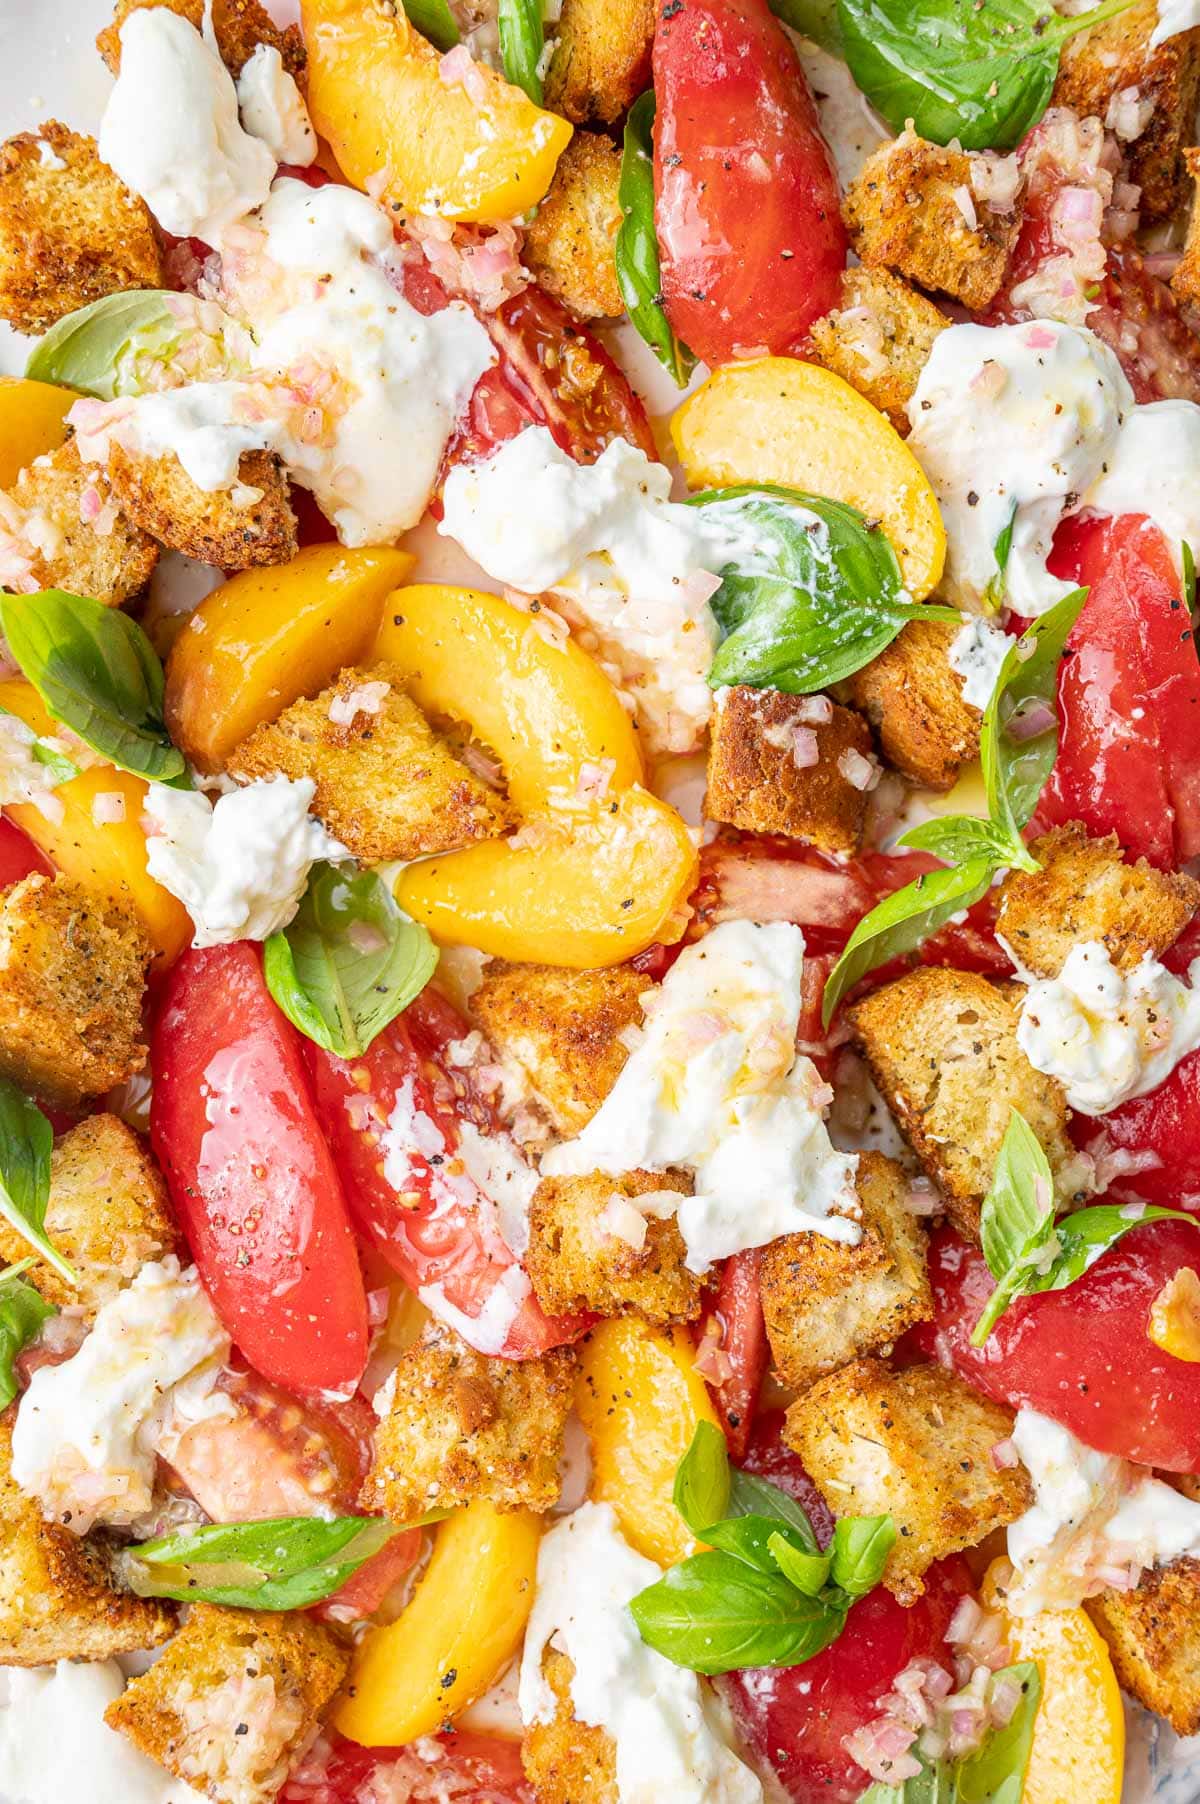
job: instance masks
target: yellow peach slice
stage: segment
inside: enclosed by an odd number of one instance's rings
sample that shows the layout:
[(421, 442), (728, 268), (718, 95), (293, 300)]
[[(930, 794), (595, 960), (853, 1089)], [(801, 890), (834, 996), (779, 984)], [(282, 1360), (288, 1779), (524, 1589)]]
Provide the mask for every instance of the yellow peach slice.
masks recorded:
[(40, 456), (59, 447), (66, 439), (65, 415), (78, 396), (72, 390), (28, 379), (0, 377), (0, 488), (6, 489), (14, 483), (21, 471)]

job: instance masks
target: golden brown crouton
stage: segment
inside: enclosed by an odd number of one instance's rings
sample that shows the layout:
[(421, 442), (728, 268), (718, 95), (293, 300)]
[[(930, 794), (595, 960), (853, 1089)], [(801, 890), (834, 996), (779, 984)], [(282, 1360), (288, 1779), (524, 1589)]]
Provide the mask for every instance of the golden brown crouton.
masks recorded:
[(557, 163), (553, 181), (526, 234), (522, 258), (538, 282), (582, 320), (618, 316), (625, 310), (615, 275), (614, 244), (622, 218), (618, 195), (621, 156), (613, 142), (597, 133), (578, 132)]
[(901, 1166), (877, 1153), (862, 1153), (855, 1182), (862, 1211), (863, 1239), (854, 1247), (812, 1233), (787, 1235), (765, 1248), (760, 1264), (760, 1284), (765, 1321), (774, 1364), (785, 1385), (802, 1391), (818, 1377), (866, 1353), (888, 1347), (909, 1327), (932, 1316), (932, 1300), (927, 1275), (925, 1230), (907, 1205), (909, 1182)]
[(877, 1086), (927, 1173), (945, 1192), (950, 1217), (961, 1233), (977, 1241), (980, 1204), (991, 1183), (995, 1162), (1014, 1107), (1022, 1113), (1043, 1146), (1060, 1190), (1073, 1184), (1075, 1156), (1066, 1132), (1067, 1108), (1061, 1084), (1034, 1069), (1017, 1042), (1019, 986), (994, 984), (976, 973), (924, 966), (875, 991), (851, 1011), (851, 1020)]
[(1158, 956), (1175, 941), (1200, 904), (1200, 884), (1185, 875), (1159, 871), (1140, 858), (1136, 863), (1124, 863), (1116, 834), (1093, 839), (1080, 823), (1070, 823), (1043, 836), (1029, 848), (1042, 867), (1036, 872), (1011, 872), (1000, 890), (997, 927), (1022, 967), (1040, 978), (1056, 978), (1075, 944), (1101, 942), (1118, 969), (1131, 970), (1147, 952)]
[(99, 1549), (59, 1524), (45, 1522), (36, 1503), (23, 1494), (11, 1476), (11, 1425), (0, 1421), (0, 1664), (25, 1667), (49, 1664), (60, 1659), (103, 1660), (118, 1654), (158, 1646), (175, 1632), (175, 1609), (171, 1604), (137, 1598), (114, 1589), (108, 1581), (106, 1560)]
[(951, 323), (930, 300), (885, 268), (855, 267), (842, 273), (842, 306), (815, 323), (810, 332), (818, 360), (845, 380), (888, 417), (897, 432), (906, 437), (910, 429), (907, 407), (937, 335)]
[(302, 75), (306, 65), (307, 55), (300, 28), (295, 23), (281, 30), (258, 0), (211, 0), (211, 23), (221, 58), (235, 79), (261, 44), (277, 49), (286, 70), (295, 77)]
[(142, 997), (151, 948), (144, 928), (132, 908), (92, 892), (62, 876), (53, 880), (35, 873), (0, 895), (0, 1072), (22, 1088), (68, 1108), (108, 1090), (145, 1066), (147, 1049), (142, 1039)]
[(971, 163), (964, 152), (931, 144), (907, 130), (872, 153), (846, 194), (843, 209), (854, 247), (864, 265), (887, 267), (925, 288), (952, 296), (974, 310), (985, 309), (1003, 282), (1010, 248), (1021, 221), (1018, 207), (1003, 215), (971, 195)]
[(95, 141), (50, 120), (37, 133), (19, 133), (0, 146), (0, 314), (21, 332), (39, 334), (73, 311), (112, 293), (162, 285), (162, 273), (158, 245), (148, 209), (99, 158)]
[(279, 1614), (195, 1604), (176, 1638), (150, 1670), (133, 1680), (105, 1712), (105, 1721), (176, 1777), (187, 1781), (214, 1804), (270, 1804), (286, 1781), (290, 1768), (313, 1736), (323, 1710), (343, 1681), (350, 1655), (330, 1630), (303, 1613)]
[[(867, 784), (874, 776), (871, 733), (862, 716), (825, 698), (790, 696), (775, 690), (735, 686), (716, 691), (704, 806), (706, 817), (755, 833), (787, 835), (834, 854), (855, 852), (860, 846), (868, 802)], [(815, 762), (804, 762), (814, 750)]]
[(686, 1249), (673, 1214), (661, 1219), (646, 1214), (644, 1244), (637, 1248), (607, 1219), (622, 1200), (657, 1196), (664, 1192), (691, 1195), (692, 1181), (686, 1173), (635, 1171), (615, 1178), (601, 1173), (566, 1178), (544, 1177), (530, 1208), (530, 1240), (524, 1263), (540, 1305), (551, 1315), (592, 1310), (608, 1317), (630, 1310), (657, 1324), (694, 1319), (700, 1312), (701, 1280), (685, 1266)]
[(16, 511), (15, 533), (20, 546), (28, 549), (31, 588), (62, 588), (70, 593), (87, 596), (107, 606), (118, 606), (138, 595), (152, 576), (159, 554), (154, 540), (124, 516), (113, 500), (106, 475), (98, 468), (82, 466), (75, 440), (69, 440), (59, 448), (38, 458), (21, 473), (6, 499)]
[[(1181, 306), (1192, 310), (1200, 308), (1200, 202), (1197, 198), (1200, 188), (1194, 186), (1192, 201), (1183, 253), (1170, 279), (1171, 290)], [(1190, 148), (1182, 152), (1187, 174), (1194, 185), (1200, 184), (1200, 149)]]
[[(44, 1226), (52, 1242), (79, 1275), (80, 1285), (69, 1285), (54, 1269), (40, 1260), (31, 1278), (46, 1299), (59, 1307), (81, 1305), (88, 1320), (134, 1276), (145, 1262), (179, 1251), (179, 1236), (170, 1212), (165, 1185), (151, 1154), (139, 1136), (115, 1115), (101, 1112), (80, 1122), (57, 1141), (52, 1152), (50, 1191)], [(27, 1256), (31, 1248), (5, 1220), (0, 1220), (0, 1260), (11, 1262)]]
[(949, 648), (959, 629), (953, 624), (935, 621), (911, 621), (882, 653), (849, 680), (848, 692), (855, 706), (864, 712), (875, 728), (885, 759), (896, 769), (915, 783), (942, 792), (953, 787), (962, 766), (978, 756), (982, 714), (963, 699), (962, 681), (949, 664)]
[(516, 965), (493, 961), (472, 998), (472, 1007), (481, 1027), (496, 1048), (520, 1066), (547, 1107), (554, 1125), (562, 1135), (573, 1136), (586, 1126), (612, 1088), (628, 1054), (621, 1034), (643, 1021), (639, 997), (654, 985), (628, 965), (599, 970), (577, 970), (545, 965)]
[(230, 754), (229, 768), (240, 776), (310, 778), (316, 783), (313, 810), (329, 830), (363, 861), (405, 860), (449, 850), (500, 834), (514, 825), (508, 802), (479, 779), (432, 728), (403, 688), (403, 672), (381, 663), (364, 669), (343, 669), (334, 684), (312, 700), (298, 699), (276, 720), (261, 726)]
[(556, 44), (545, 82), (546, 105), (577, 124), (595, 123), (610, 124), (618, 120), (649, 83), (655, 0), (563, 0)]
[(1133, 100), (1152, 107), (1145, 128), (1126, 148), (1130, 181), (1141, 187), (1142, 222), (1170, 217), (1182, 199), (1185, 179), (1181, 150), (1192, 135), (1200, 89), (1200, 28), (1181, 32), (1152, 49), (1149, 42), (1158, 19), (1157, 0), (1138, 0), (1129, 10), (1069, 40), (1064, 47), (1052, 102), (1104, 120), (1115, 97), (1128, 90), (1136, 90)]
[(788, 1410), (783, 1438), (799, 1455), (836, 1517), (890, 1513), (899, 1532), (881, 1581), (904, 1604), (912, 1603), (925, 1590), (921, 1578), (933, 1561), (982, 1541), (989, 1533), (1012, 1522), (1033, 1500), (1024, 1468), (996, 1469), (991, 1451), (1012, 1432), (1013, 1412), (980, 1396), (955, 1375), (935, 1363), (893, 1372), (876, 1359), (861, 1359), (818, 1381)]
[(618, 1804), (615, 1744), (606, 1730), (575, 1719), (570, 1689), (575, 1667), (569, 1656), (548, 1645), (543, 1654), (542, 1671), (558, 1702), (553, 1722), (529, 1724), (524, 1733), (520, 1756), (527, 1776), (535, 1790), (539, 1804)]
[(1165, 1718), (1180, 1737), (1200, 1733), (1200, 1561), (1186, 1557), (1170, 1565), (1146, 1571), (1136, 1589), (1130, 1592), (1109, 1591), (1087, 1603), (1087, 1610), (1108, 1645), (1120, 1686), (1148, 1709)]
[(204, 0), (116, 0), (112, 21), (96, 36), (96, 47), (111, 73), (118, 74), (120, 63), (120, 30), (129, 14), (143, 7), (162, 5), (186, 19), (200, 32), (203, 25)]
[(290, 562), (297, 550), (296, 523), (279, 459), (274, 454), (257, 451), (243, 453), (239, 466), (239, 481), (233, 488), (206, 492), (193, 483), (174, 453), (154, 458), (127, 450), (114, 439), (109, 448), (107, 472), (114, 494), (128, 516), (165, 547), (227, 571)]
[(376, 1433), (374, 1464), (361, 1493), (360, 1504), (368, 1511), (385, 1513), (397, 1522), (411, 1522), (431, 1509), (456, 1506), (477, 1497), (489, 1498), (500, 1510), (528, 1507), (545, 1511), (557, 1500), (564, 1426), (573, 1390), (574, 1357), (568, 1348), (557, 1349), (537, 1358), (513, 1361), (484, 1357), (438, 1323), (399, 1362), (391, 1404)]

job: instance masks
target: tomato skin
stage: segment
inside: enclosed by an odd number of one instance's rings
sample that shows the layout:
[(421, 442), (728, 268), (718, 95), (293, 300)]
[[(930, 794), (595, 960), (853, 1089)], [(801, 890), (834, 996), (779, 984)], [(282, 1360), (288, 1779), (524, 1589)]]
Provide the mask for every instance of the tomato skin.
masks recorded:
[(654, 85), (658, 104), (654, 153), (655, 209), (665, 310), (675, 332), (703, 362), (715, 366), (739, 355), (797, 350), (814, 322), (837, 305), (849, 241), (840, 214), (838, 179), (802, 67), (790, 42), (763, 0), (660, 0), (653, 53)]
[(0, 891), (32, 874), (54, 875), (53, 867), (25, 833), (5, 817), (0, 814)]
[(261, 1376), (293, 1392), (349, 1394), (358, 1386), (367, 1356), (367, 1306), (358, 1257), (337, 1169), (318, 1128), (306, 1086), (299, 1036), (276, 1007), (265, 986), (257, 947), (243, 942), (184, 952), (165, 979), (152, 1035), (151, 1140), (170, 1188), (175, 1211), (214, 1306), (244, 1357)]
[(796, 1454), (782, 1439), (785, 1410), (775, 1409), (759, 1413), (752, 1426), (745, 1455), (737, 1462), (743, 1470), (770, 1481), (801, 1505), (808, 1515), (819, 1545), (825, 1549), (833, 1535), (834, 1518), (823, 1497)]
[[(1200, 1051), (1191, 1053), (1178, 1064), (1162, 1085), (1150, 1094), (1125, 1103), (1104, 1117), (1096, 1140), (1101, 1150), (1116, 1148), (1134, 1153), (1151, 1152), (1160, 1154), (1160, 1164), (1120, 1179), (1120, 1186), (1148, 1202), (1200, 1212)], [(1080, 1142), (1090, 1150), (1092, 1123), (1080, 1123), (1090, 1131), (1079, 1135)]]
[(720, 1381), (706, 1381), (726, 1437), (731, 1459), (737, 1464), (747, 1452), (762, 1383), (769, 1357), (759, 1282), (760, 1249), (756, 1248), (730, 1256), (723, 1264), (717, 1290), (706, 1311), (706, 1317), (715, 1316), (721, 1332), (717, 1345), (732, 1365), (729, 1377)]
[(943, 1637), (959, 1601), (972, 1587), (966, 1562), (956, 1556), (931, 1566), (925, 1578), (926, 1593), (912, 1608), (905, 1608), (880, 1587), (851, 1607), (841, 1638), (808, 1662), (785, 1669), (751, 1669), (717, 1680), (741, 1733), (760, 1765), (772, 1767), (791, 1804), (852, 1804), (870, 1787), (870, 1779), (842, 1748), (843, 1739), (879, 1714), (876, 1701), (886, 1695), (899, 1672), (916, 1656), (928, 1656), (950, 1664)]
[(1059, 1422), (1091, 1447), (1142, 1464), (1185, 1473), (1200, 1471), (1200, 1365), (1178, 1360), (1155, 1346), (1146, 1335), (1150, 1308), (1159, 1291), (1183, 1265), (1200, 1266), (1200, 1230), (1184, 1223), (1161, 1222), (1134, 1229), (1068, 1289), (1019, 1300), (1005, 1313), (982, 1350), (970, 1347), (969, 1334), (994, 1286), (981, 1254), (944, 1227), (931, 1237), (929, 1263), (936, 1318), (913, 1332), (913, 1343), (944, 1361), (982, 1393), (1017, 1408), (1025, 1403)]

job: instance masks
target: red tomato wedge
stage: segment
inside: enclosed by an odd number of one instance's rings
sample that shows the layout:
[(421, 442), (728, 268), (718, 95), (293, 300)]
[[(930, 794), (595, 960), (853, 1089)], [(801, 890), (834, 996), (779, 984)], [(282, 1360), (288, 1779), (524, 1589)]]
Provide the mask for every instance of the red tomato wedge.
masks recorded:
[(786, 1413), (780, 1408), (759, 1413), (753, 1423), (745, 1456), (737, 1462), (743, 1470), (770, 1481), (803, 1507), (809, 1518), (819, 1545), (824, 1549), (833, 1535), (834, 1518), (822, 1495), (796, 1455), (781, 1438)]
[(1146, 1164), (1117, 1179), (1121, 1187), (1152, 1203), (1200, 1212), (1200, 1050), (1185, 1057), (1155, 1091), (1122, 1105), (1095, 1124), (1076, 1118), (1076, 1139), (1086, 1150), (1102, 1154), (1115, 1151), (1145, 1158)]
[(451, 1732), (436, 1738), (425, 1738), (410, 1748), (368, 1749), (346, 1741), (318, 1742), (289, 1780), (280, 1796), (280, 1804), (383, 1804), (394, 1799), (397, 1804), (501, 1804), (536, 1804), (535, 1794), (522, 1769), (518, 1743), (465, 1732)]
[(838, 305), (849, 240), (841, 219), (837, 173), (821, 131), (814, 101), (795, 50), (764, 0), (659, 0), (653, 58), (657, 113), (655, 132), (655, 220), (660, 250), (664, 306), (674, 332), (702, 361), (713, 366), (740, 356), (800, 349), (813, 322)]
[(1070, 638), (1059, 681), (1060, 740), (1057, 760), (1039, 805), (1038, 820), (1053, 825), (1076, 819), (1098, 836), (1115, 831), (1127, 853), (1171, 870), (1200, 852), (1200, 665), (1171, 550), (1161, 532), (1143, 517), (1069, 519), (1059, 533), (1050, 567), (1061, 578), (1089, 586), (1090, 594)]
[(1200, 1472), (1200, 1365), (1175, 1359), (1148, 1340), (1147, 1325), (1153, 1299), (1183, 1265), (1200, 1266), (1200, 1227), (1162, 1221), (1134, 1230), (1068, 1289), (1018, 1300), (1006, 1313), (983, 1348), (971, 1348), (968, 1337), (994, 1286), (981, 1254), (944, 1227), (931, 1238), (929, 1265), (936, 1319), (912, 1332), (911, 1341), (948, 1364), (975, 1388), (1014, 1407), (1025, 1404), (1061, 1423), (1091, 1447), (1139, 1463), (1178, 1472)]
[(450, 1020), (462, 1038), (468, 1027), (441, 998), (396, 1019), (358, 1061), (344, 1061), (306, 1042), (305, 1053), (318, 1115), (346, 1183), (350, 1207), (359, 1230), (430, 1308), (482, 1352), (509, 1358), (526, 1358), (576, 1338), (589, 1325), (585, 1317), (548, 1318), (534, 1299), (528, 1280), (503, 1237), (496, 1204), (471, 1175), (460, 1154), (465, 1135), (476, 1129), (514, 1153), (498, 1123), (482, 1118), (482, 1105), (457, 1071), (453, 1075), (437, 1061)]
[(760, 1252), (757, 1248), (730, 1256), (723, 1264), (717, 1290), (707, 1308), (700, 1344), (710, 1351), (718, 1375), (705, 1377), (727, 1439), (730, 1456), (736, 1464), (745, 1457), (769, 1356), (759, 1283)]
[(53, 867), (25, 833), (5, 817), (0, 816), (0, 889), (4, 889), (32, 874), (53, 875)]
[(151, 1141), (166, 1176), (177, 1217), (217, 1311), (246, 1360), (263, 1377), (291, 1392), (349, 1395), (361, 1379), (367, 1352), (367, 1308), (358, 1254), (336, 1165), (317, 1125), (305, 1081), (299, 1035), (278, 1010), (265, 987), (258, 950), (245, 942), (184, 952), (164, 981), (152, 1037)]

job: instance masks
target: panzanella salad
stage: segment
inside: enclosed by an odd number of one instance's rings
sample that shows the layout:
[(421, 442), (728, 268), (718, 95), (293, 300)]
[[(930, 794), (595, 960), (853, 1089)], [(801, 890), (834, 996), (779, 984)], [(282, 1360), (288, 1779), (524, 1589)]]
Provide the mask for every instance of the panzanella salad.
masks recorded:
[(121, 0), (101, 26), (94, 116), (13, 121), (0, 151), (0, 308), (13, 350), (0, 409), (0, 1801), (29, 1804), (1145, 1804), (1145, 1773), (1125, 1761), (1125, 1696), (1161, 1745), (1200, 1733), (1200, 443), (1200, 5), (1184, 0), (308, 0)]

